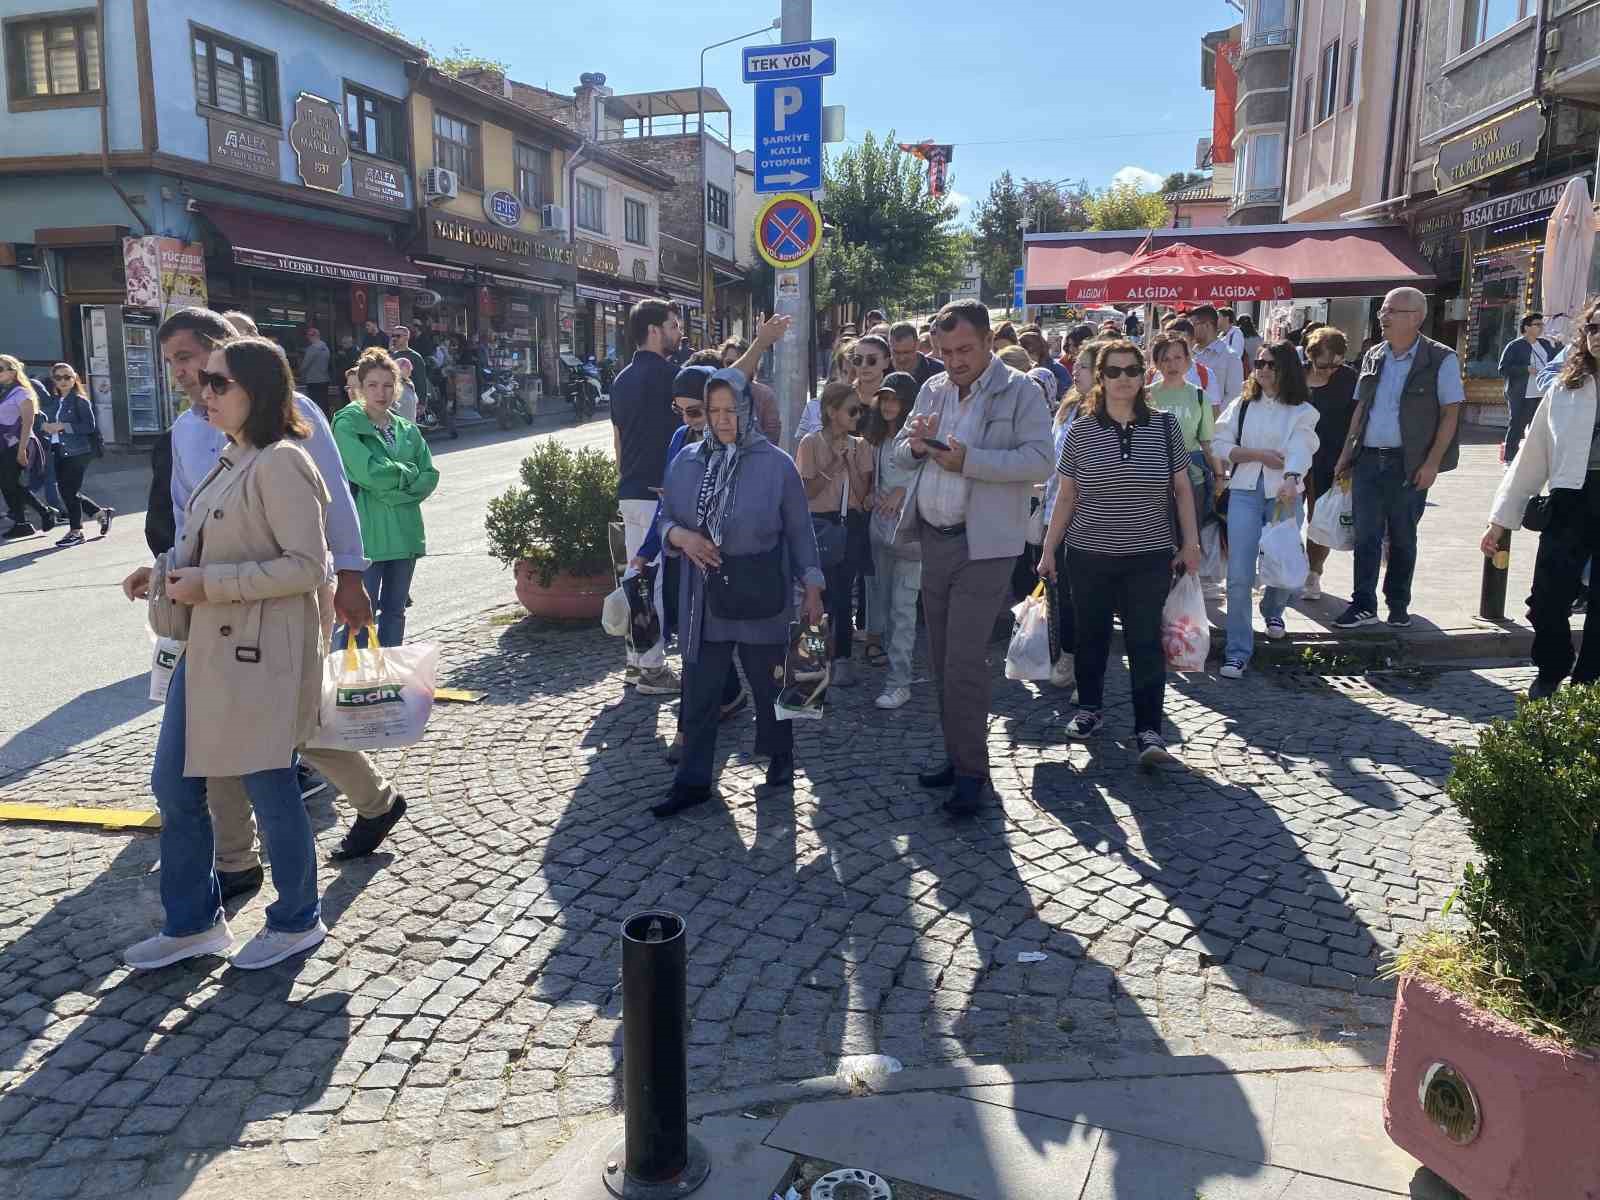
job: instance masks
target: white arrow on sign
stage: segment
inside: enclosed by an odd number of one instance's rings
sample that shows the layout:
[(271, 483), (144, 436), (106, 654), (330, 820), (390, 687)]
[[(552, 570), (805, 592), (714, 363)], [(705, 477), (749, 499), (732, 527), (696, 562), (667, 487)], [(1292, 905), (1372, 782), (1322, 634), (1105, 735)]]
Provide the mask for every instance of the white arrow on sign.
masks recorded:
[(764, 74), (788, 74), (794, 72), (818, 72), (832, 57), (824, 47), (814, 46), (803, 51), (795, 52), (780, 52), (769, 54), (756, 54), (746, 51), (749, 55), (746, 67), (747, 74), (752, 77)]
[(792, 185), (799, 183), (808, 178), (807, 174), (797, 171), (791, 171), (785, 174), (767, 175), (763, 177), (764, 183), (770, 184), (774, 183)]

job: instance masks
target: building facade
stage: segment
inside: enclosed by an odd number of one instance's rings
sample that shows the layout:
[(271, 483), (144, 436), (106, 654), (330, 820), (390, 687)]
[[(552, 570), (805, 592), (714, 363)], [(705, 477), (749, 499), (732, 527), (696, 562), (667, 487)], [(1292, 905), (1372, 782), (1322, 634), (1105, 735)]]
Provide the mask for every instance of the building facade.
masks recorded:
[(1245, 0), (1234, 67), (1237, 95), (1231, 144), (1235, 163), (1233, 199), (1228, 218), (1229, 224), (1250, 226), (1277, 223), (1282, 217), (1285, 153), (1294, 104), (1293, 79), (1297, 9), (1304, 0)]
[(130, 443), (165, 429), (182, 400), (167, 386), (152, 337), (155, 325), (176, 304), (199, 301), (247, 312), (297, 360), (308, 326), (316, 324), (331, 343), (424, 282), (396, 244), (413, 222), (415, 198), (403, 121), (408, 63), (424, 56), (422, 50), (316, 0), (238, 0), (203, 13), (176, 0), (140, 0), (58, 12), (37, 0), (0, 0), (6, 115), (0, 129), (0, 278), (15, 289), (0, 318), (0, 343), (35, 365), (62, 359), (76, 364), (89, 382), (108, 442)]

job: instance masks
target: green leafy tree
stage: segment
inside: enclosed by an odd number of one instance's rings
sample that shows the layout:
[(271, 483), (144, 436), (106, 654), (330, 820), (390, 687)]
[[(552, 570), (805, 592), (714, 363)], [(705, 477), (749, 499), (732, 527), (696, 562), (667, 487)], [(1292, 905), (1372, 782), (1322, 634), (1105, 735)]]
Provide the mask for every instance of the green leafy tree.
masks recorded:
[(1111, 186), (1088, 200), (1087, 207), (1091, 222), (1089, 228), (1096, 231), (1107, 230), (1146, 229), (1166, 227), (1170, 222), (1171, 216), (1167, 200), (1159, 193), (1143, 191), (1130, 182)]
[(988, 195), (975, 208), (974, 253), (981, 266), (984, 298), (992, 302), (1010, 297), (1013, 270), (1023, 262), (1024, 226), (1030, 231), (1075, 232), (1088, 228), (1091, 220), (1088, 207), (1093, 198), (1085, 180), (1073, 184), (1025, 179), (1019, 182), (1006, 170), (991, 184)]
[(1209, 178), (1206, 174), (1195, 171), (1176, 171), (1167, 175), (1160, 190), (1162, 194), (1169, 194), (1205, 181)]
[(367, 23), (418, 46), (428, 54), (429, 64), (445, 74), (456, 76), (471, 70), (494, 70), (506, 75), (510, 68), (505, 61), (481, 55), (459, 43), (447, 51), (438, 51), (425, 40), (415, 37), (398, 25), (393, 19), (388, 0), (334, 0), (335, 6)]
[(962, 266), (954, 222), (957, 208), (951, 200), (928, 193), (926, 164), (898, 149), (893, 131), (878, 139), (869, 132), (860, 143), (829, 157), (825, 165), (824, 217), (830, 228), (817, 259), (816, 301), (823, 309), (838, 303), (899, 308), (953, 286)]

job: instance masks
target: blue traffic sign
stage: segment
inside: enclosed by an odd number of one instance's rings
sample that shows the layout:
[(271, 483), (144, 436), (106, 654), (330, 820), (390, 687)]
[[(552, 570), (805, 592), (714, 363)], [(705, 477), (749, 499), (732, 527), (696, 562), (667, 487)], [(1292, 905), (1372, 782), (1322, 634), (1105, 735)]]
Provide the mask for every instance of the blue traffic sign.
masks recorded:
[(1025, 308), (1025, 275), (1024, 268), (1019, 267), (1014, 270), (1013, 284), (1014, 288), (1012, 308)]
[(818, 77), (794, 79), (785, 83), (758, 83), (756, 87), (755, 190), (759, 193), (820, 190), (823, 181), (822, 122), (822, 80)]
[(742, 47), (743, 81), (747, 83), (777, 82), (805, 78), (812, 78), (835, 74), (836, 54), (836, 40), (830, 38), (790, 44)]

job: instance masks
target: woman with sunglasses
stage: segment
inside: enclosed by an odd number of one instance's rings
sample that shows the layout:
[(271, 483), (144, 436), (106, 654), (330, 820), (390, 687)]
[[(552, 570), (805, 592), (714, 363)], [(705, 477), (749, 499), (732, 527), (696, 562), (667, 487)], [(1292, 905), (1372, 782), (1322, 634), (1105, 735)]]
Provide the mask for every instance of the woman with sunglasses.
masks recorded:
[[(1075, 607), (1078, 710), (1065, 726), (1068, 737), (1083, 740), (1098, 736), (1103, 724), (1103, 696), (1113, 614), (1120, 615), (1131, 677), (1136, 744), (1141, 765), (1150, 766), (1173, 760), (1162, 734), (1166, 664), (1160, 621), (1175, 567), (1198, 572), (1201, 557), (1183, 435), (1174, 416), (1151, 408), (1144, 383), (1145, 361), (1133, 341), (1115, 338), (1102, 346), (1095, 368), (1095, 382), (1082, 411), (1070, 425), (1057, 466), (1058, 489), (1038, 569), (1047, 578), (1059, 577), (1056, 549), (1064, 543)], [(1180, 533), (1173, 527), (1174, 500)]]
[[(1356, 406), (1355, 391), (1358, 373), (1344, 361), (1349, 346), (1344, 333), (1335, 326), (1326, 325), (1317, 329), (1305, 343), (1309, 365), (1306, 374), (1310, 398), (1319, 415), (1317, 426), (1318, 447), (1306, 480), (1307, 517), (1314, 515), (1316, 502), (1336, 485), (1334, 470), (1347, 438)], [(1331, 551), (1328, 546), (1308, 540), (1307, 549), (1310, 571), (1300, 596), (1308, 601), (1322, 598), (1321, 574)]]
[[(1311, 402), (1296, 346), (1280, 341), (1259, 350), (1241, 396), (1231, 403), (1218, 424), (1212, 448), (1220, 461), (1231, 464), (1227, 513), (1228, 542), (1226, 640), (1221, 676), (1230, 679), (1242, 678), (1253, 651), (1252, 597), (1261, 535), (1267, 525), (1291, 513), (1297, 525), (1303, 525), (1302, 488), (1319, 444), (1317, 426), (1321, 415)], [(1282, 614), (1296, 594), (1287, 588), (1266, 587), (1260, 604), (1268, 639), (1280, 640), (1286, 632)]]
[(1489, 524), (1480, 544), (1484, 555), (1493, 558), (1500, 553), (1504, 532), (1521, 528), (1531, 500), (1548, 487), (1547, 522), (1539, 532), (1529, 611), (1534, 632), (1531, 656), (1538, 673), (1527, 693), (1532, 701), (1553, 695), (1570, 672), (1571, 684), (1591, 684), (1600, 678), (1600, 619), (1595, 602), (1588, 605), (1581, 651), (1574, 655), (1570, 623), (1573, 602), (1582, 589), (1585, 566), (1600, 553), (1600, 440), (1597, 436), (1597, 378), (1600, 374), (1600, 302), (1589, 304), (1566, 351), (1562, 371), (1540, 401), (1494, 498)]
[(858, 340), (852, 350), (850, 362), (855, 374), (854, 382), (860, 415), (854, 432), (859, 436), (864, 436), (884, 378), (892, 368), (889, 343), (885, 338), (870, 334)]
[(0, 538), (7, 540), (19, 540), (36, 536), (40, 531), (26, 519), (29, 506), (40, 512), (42, 531), (53, 528), (54, 520), (49, 511), (29, 490), (27, 483), (31, 463), (30, 450), (38, 407), (35, 388), (20, 360), (10, 355), (0, 355), (0, 499), (4, 500), (12, 525)]
[[(232, 339), (213, 351), (199, 376), (212, 425), (228, 437), (220, 458), (189, 499), (182, 538), (166, 555), (165, 596), (191, 609), (188, 643), (169, 684), (151, 782), (162, 815), (160, 891), (165, 915), (161, 932), (123, 952), (128, 966), (148, 970), (196, 956), (225, 954), (233, 943), (214, 866), (215, 834), (205, 795), (207, 777), (240, 777), (268, 849), (276, 900), (266, 908), (266, 927), (231, 959), (233, 967), (260, 969), (316, 946), (328, 932), (320, 918), (315, 840), (295, 771), (297, 752), (318, 728), (325, 643), (321, 608), (329, 551), (324, 531), (329, 492), (303, 444), (311, 430), (296, 409), (292, 372), (282, 349), (264, 338)], [(147, 566), (132, 573), (121, 585), (129, 600), (148, 597), (154, 571)]]
[(874, 491), (870, 499), (871, 547), (874, 569), (867, 599), (868, 637), (867, 658), (869, 665), (888, 665), (888, 676), (874, 705), (883, 710), (896, 710), (909, 702), (917, 622), (917, 604), (921, 586), (920, 542), (896, 547), (894, 536), (908, 491), (918, 471), (895, 464), (894, 443), (914, 407), (919, 387), (913, 374), (898, 371), (885, 375), (868, 418), (866, 441), (872, 447)]
[(55, 544), (63, 547), (81, 545), (85, 540), (82, 528), (83, 516), (98, 518), (101, 537), (108, 534), (115, 513), (113, 509), (100, 505), (80, 492), (85, 473), (94, 456), (99, 435), (93, 407), (75, 370), (70, 364), (56, 362), (51, 371), (52, 395), (41, 398), (42, 428), (54, 466), (57, 484), (70, 527), (69, 532)]
[[(842, 383), (828, 383), (819, 402), (823, 429), (806, 436), (797, 447), (795, 462), (804, 486), (819, 545), (843, 538), (843, 555), (835, 564), (823, 562), (826, 608), (831, 620), (834, 641), (831, 683), (845, 688), (855, 684), (850, 664), (853, 648), (852, 583), (862, 565), (848, 532), (848, 517), (854, 513), (863, 513), (871, 496), (872, 470), (870, 449), (855, 433), (863, 411), (855, 388)], [(830, 535), (826, 526), (835, 526), (840, 532)]]

